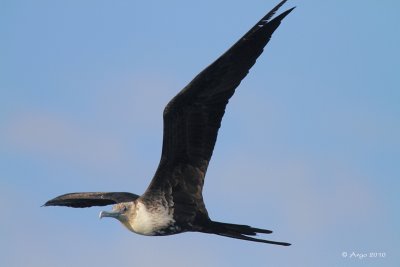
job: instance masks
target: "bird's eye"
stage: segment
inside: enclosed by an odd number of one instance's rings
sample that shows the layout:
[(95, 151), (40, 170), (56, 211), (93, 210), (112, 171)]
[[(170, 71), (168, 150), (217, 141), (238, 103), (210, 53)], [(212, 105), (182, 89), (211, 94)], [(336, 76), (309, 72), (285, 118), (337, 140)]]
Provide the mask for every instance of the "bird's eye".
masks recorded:
[(121, 211), (124, 212), (128, 209), (127, 208), (126, 206), (122, 206)]

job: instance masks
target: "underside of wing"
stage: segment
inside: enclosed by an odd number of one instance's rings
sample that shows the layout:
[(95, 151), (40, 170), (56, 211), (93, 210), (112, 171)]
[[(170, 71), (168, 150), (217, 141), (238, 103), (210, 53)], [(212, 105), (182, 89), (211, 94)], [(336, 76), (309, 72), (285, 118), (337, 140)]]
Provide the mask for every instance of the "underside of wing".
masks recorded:
[(82, 208), (94, 206), (103, 206), (115, 204), (125, 202), (133, 201), (140, 196), (130, 193), (126, 192), (82, 192), (80, 193), (71, 193), (62, 195), (50, 200), (46, 202), (43, 206), (64, 206), (76, 208)]
[[(169, 102), (164, 111), (164, 129), (162, 155), (159, 167), (149, 189), (162, 185), (162, 179), (173, 179), (171, 175), (167, 177), (163, 174), (168, 172), (173, 173), (175, 167), (188, 166), (196, 168), (201, 175), (194, 182), (201, 185), (210, 160), (227, 103), (235, 90), (254, 64), (280, 23), (294, 8), (290, 9), (270, 20), (276, 12), (286, 1), (280, 3), (266, 15), (227, 51), (199, 74), (180, 92)], [(187, 177), (181, 177), (178, 179), (187, 179)]]
[[(186, 206), (189, 198), (201, 210), (206, 213), (202, 195), (202, 189), (206, 172), (216, 141), (222, 118), (229, 100), (242, 80), (253, 66), (271, 37), (282, 21), (294, 8), (290, 9), (271, 19), (275, 13), (287, 0), (280, 3), (266, 15), (227, 51), (199, 74), (180, 92), (169, 102), (164, 111), (164, 128), (162, 154), (159, 166), (153, 179), (146, 192), (147, 196), (156, 191), (170, 192), (174, 199), (175, 207), (179, 208), (180, 202), (184, 211), (192, 209)], [(176, 201), (179, 196), (186, 201)]]

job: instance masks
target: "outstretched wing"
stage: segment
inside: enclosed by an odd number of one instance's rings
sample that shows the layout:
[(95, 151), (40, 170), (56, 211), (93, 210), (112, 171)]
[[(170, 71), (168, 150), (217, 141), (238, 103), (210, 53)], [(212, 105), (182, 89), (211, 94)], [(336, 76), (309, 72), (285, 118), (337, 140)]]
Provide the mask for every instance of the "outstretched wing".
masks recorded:
[(205, 174), (210, 160), (227, 103), (242, 80), (247, 74), (258, 58), (269, 41), (273, 32), (277, 29), (284, 17), (288, 15), (294, 8), (288, 10), (271, 20), (270, 19), (286, 0), (280, 3), (265, 16), (225, 53), (199, 74), (180, 92), (169, 102), (164, 111), (164, 129), (162, 153), (160, 162), (155, 175), (145, 195), (149, 196), (157, 192), (170, 192), (173, 198), (175, 210), (180, 209), (180, 213), (188, 213), (188, 217), (193, 215), (193, 206), (207, 215), (202, 197), (202, 190)]
[(84, 192), (82, 193), (71, 193), (62, 195), (50, 200), (46, 202), (43, 206), (66, 206), (76, 208), (82, 208), (94, 206), (103, 206), (125, 202), (133, 201), (140, 196), (130, 193), (126, 192)]

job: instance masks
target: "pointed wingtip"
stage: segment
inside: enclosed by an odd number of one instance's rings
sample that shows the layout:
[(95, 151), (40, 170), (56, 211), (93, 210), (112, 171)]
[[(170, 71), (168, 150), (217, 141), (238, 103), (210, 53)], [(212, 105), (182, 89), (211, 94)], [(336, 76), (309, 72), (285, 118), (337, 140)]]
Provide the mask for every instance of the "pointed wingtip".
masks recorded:
[(280, 22), (296, 8), (296, 6), (293, 7), (283, 12), (277, 16), (272, 19), (272, 20), (268, 22), (272, 24), (274, 23), (278, 23), (279, 26)]
[(268, 22), (275, 14), (287, 1), (288, 0), (284, 0), (279, 3), (270, 11), (262, 18), (262, 21)]
[(293, 6), (293, 7), (287, 10), (286, 12), (290, 13), (292, 11), (296, 8), (297, 8), (297, 6)]
[(40, 207), (42, 207), (55, 206), (54, 199), (52, 199), (47, 201)]
[(283, 19), (285, 17), (290, 13), (297, 7), (295, 6), (283, 12), (273, 19), (279, 18)]

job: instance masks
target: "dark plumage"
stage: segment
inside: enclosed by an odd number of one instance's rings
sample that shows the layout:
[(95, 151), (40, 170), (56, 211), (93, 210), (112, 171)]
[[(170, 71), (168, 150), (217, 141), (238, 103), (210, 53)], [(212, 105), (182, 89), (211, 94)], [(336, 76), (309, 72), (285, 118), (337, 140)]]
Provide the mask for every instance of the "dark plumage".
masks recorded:
[(136, 233), (147, 235), (163, 235), (174, 234), (187, 231), (195, 231), (215, 234), (240, 239), (288, 246), (288, 243), (270, 241), (251, 237), (259, 233), (270, 234), (270, 230), (254, 228), (246, 225), (230, 224), (212, 221), (209, 217), (202, 196), (202, 190), (207, 169), (212, 154), (226, 106), (243, 78), (247, 75), (280, 23), (294, 8), (289, 9), (271, 20), (276, 11), (287, 1), (281, 2), (265, 16), (225, 53), (199, 74), (181, 91), (169, 102), (164, 111), (164, 129), (162, 153), (160, 162), (154, 177), (145, 193), (140, 197), (130, 193), (75, 193), (63, 195), (46, 202), (44, 206), (67, 206), (76, 208), (114, 204), (113, 212), (102, 212), (100, 217), (114, 217), (121, 221), (127, 228)]
[(124, 202), (135, 201), (139, 196), (131, 193), (125, 192), (85, 192), (81, 193), (71, 193), (62, 195), (55, 198), (46, 202), (44, 206), (66, 206), (76, 208), (82, 208), (94, 206), (104, 206)]

